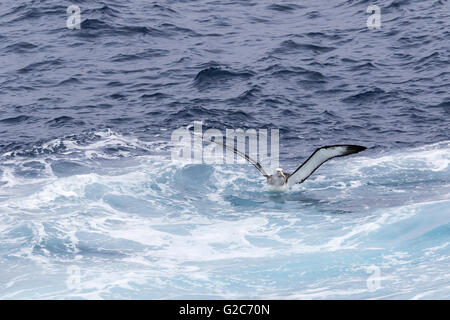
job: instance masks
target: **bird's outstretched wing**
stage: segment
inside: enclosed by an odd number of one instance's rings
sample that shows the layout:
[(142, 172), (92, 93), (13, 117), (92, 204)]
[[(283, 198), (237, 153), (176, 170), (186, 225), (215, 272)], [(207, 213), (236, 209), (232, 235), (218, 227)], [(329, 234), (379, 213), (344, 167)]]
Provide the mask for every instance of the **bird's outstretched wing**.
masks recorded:
[(235, 148), (225, 144), (219, 141), (214, 140), (210, 138), (206, 138), (202, 135), (202, 140), (212, 142), (222, 146), (230, 150), (244, 158), (249, 162), (255, 166), (267, 179), (269, 176), (264, 169), (260, 163), (249, 156), (243, 152), (240, 151)]
[(295, 184), (304, 182), (307, 178), (319, 168), (322, 164), (331, 159), (336, 157), (340, 157), (352, 154), (357, 153), (366, 149), (366, 147), (355, 145), (335, 145), (333, 146), (327, 146), (316, 149), (312, 155), (291, 174), (288, 177), (287, 183), (289, 187)]

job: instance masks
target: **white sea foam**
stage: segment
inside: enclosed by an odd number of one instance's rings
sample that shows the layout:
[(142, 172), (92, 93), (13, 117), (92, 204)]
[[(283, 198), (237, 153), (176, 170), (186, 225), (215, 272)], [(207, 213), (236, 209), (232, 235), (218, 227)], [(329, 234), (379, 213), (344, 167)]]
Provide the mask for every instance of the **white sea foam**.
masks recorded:
[[(404, 297), (418, 297), (411, 288), (425, 288), (425, 283), (432, 281), (439, 292), (439, 272), (445, 272), (449, 257), (445, 227), (449, 222), (448, 184), (440, 182), (448, 178), (448, 146), (442, 144), (376, 156), (358, 156), (345, 163), (337, 160), (329, 163), (304, 184), (282, 193), (266, 192), (263, 179), (252, 167), (223, 165), (215, 166), (197, 165), (183, 166), (172, 163), (166, 156), (157, 153), (138, 156), (129, 161), (128, 157), (111, 159), (106, 167), (98, 160), (88, 163), (94, 153), (99, 154), (107, 143), (145, 148), (145, 143), (107, 131), (99, 140), (90, 145), (79, 146), (76, 142), (64, 142), (68, 150), (84, 150), (80, 153), (68, 152), (69, 159), (89, 166), (89, 173), (60, 176), (52, 172), (51, 161), (66, 159), (60, 154), (36, 158), (44, 165), (41, 176), (34, 178), (16, 176), (15, 166), (21, 166), (24, 159), (8, 159), (1, 164), (2, 176), (0, 218), (2, 265), (6, 266), (3, 277), (9, 279), (7, 286), (0, 290), (0, 298), (32, 297), (32, 291), (20, 289), (19, 282), (35, 286), (38, 293), (40, 285), (34, 280), (37, 275), (45, 281), (51, 272), (65, 283), (67, 265), (79, 265), (83, 276), (81, 290), (68, 290), (64, 284), (42, 294), (43, 298), (67, 297), (102, 298), (115, 297), (119, 291), (127, 298), (145, 290), (145, 297), (183, 297), (192, 294), (186, 282), (199, 289), (194, 294), (233, 298), (251, 297), (256, 292), (265, 297), (287, 298), (390, 297), (400, 284)], [(365, 286), (365, 266), (373, 264), (380, 265), (385, 292), (370, 293)], [(283, 293), (276, 290), (277, 280), (265, 278), (269, 269), (272, 274), (290, 274), (292, 280)], [(427, 270), (428, 279), (418, 279), (415, 285), (407, 271), (419, 272), (419, 266)], [(422, 194), (409, 186), (427, 182), (428, 194)], [(19, 259), (26, 270), (14, 270), (12, 259)], [(243, 285), (237, 292), (230, 284), (231, 278)], [(313, 282), (318, 272), (328, 285)], [(344, 285), (353, 279), (359, 279), (355, 286), (348, 288)], [(329, 277), (338, 270), (340, 275), (335, 281)], [(392, 187), (385, 181), (395, 175)], [(418, 250), (415, 243), (424, 244)]]

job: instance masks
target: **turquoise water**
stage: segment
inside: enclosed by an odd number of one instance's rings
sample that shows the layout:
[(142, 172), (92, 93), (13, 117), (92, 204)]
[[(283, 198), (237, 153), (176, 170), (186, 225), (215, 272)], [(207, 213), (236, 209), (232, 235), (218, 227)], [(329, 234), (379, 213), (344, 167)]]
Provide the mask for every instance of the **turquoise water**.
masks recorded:
[[(265, 179), (251, 165), (184, 165), (172, 163), (165, 153), (166, 146), (162, 143), (150, 144), (109, 131), (97, 133), (96, 142), (79, 144), (70, 139), (55, 140), (45, 145), (50, 150), (56, 145), (66, 145), (65, 152), (2, 162), (0, 225), (1, 298), (163, 298), (167, 299), (190, 298), (308, 298), (449, 298), (450, 288), (448, 269), (450, 254), (449, 236), (450, 232), (449, 170), (450, 142), (445, 142), (416, 148), (354, 156), (330, 161), (322, 167), (306, 182), (287, 192), (276, 193), (265, 190)], [(112, 144), (126, 150), (145, 149), (149, 154), (130, 158), (126, 157), (111, 159), (103, 152)]]

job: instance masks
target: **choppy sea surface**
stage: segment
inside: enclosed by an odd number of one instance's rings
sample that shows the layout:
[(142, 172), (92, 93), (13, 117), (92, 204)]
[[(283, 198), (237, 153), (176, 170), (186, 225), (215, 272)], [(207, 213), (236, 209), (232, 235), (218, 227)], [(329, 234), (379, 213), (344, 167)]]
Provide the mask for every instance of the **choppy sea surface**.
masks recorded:
[[(230, 298), (281, 299), (450, 299), (450, 2), (443, 0), (413, 1), (271, 1), (265, 0), (179, 1), (117, 1), (24, 1), (3, 0), (0, 9), (0, 299), (130, 299)], [(191, 124), (201, 120), (205, 128), (280, 129), (280, 165), (288, 171), (295, 169), (315, 148), (328, 144), (353, 143), (370, 148), (354, 156), (329, 161), (304, 183), (286, 192), (274, 193), (265, 189), (265, 180), (251, 165), (182, 164), (171, 161), (171, 132)], [(73, 3), (81, 7), (81, 30), (66, 28), (67, 7)], [(381, 30), (369, 30), (366, 25), (368, 5), (381, 7)]]

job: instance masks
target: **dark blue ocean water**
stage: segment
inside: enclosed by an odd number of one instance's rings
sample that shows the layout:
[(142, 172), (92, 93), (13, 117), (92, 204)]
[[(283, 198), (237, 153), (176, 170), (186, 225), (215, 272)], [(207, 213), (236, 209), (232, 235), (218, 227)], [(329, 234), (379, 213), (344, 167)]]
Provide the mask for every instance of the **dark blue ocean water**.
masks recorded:
[[(409, 1), (251, 1), (193, 1), (1, 0), (0, 13), (0, 298), (450, 298), (450, 94), (450, 4), (448, 0)], [(316, 148), (328, 144), (352, 143), (370, 147), (363, 154), (327, 163), (305, 183), (284, 194), (273, 194), (264, 190), (265, 180), (249, 165), (179, 165), (170, 161), (171, 134), (176, 128), (189, 126), (195, 121), (202, 121), (204, 128), (280, 129), (280, 165), (290, 172)], [(81, 30), (68, 30), (66, 8), (73, 3), (81, 7)], [(368, 30), (366, 7), (374, 4), (381, 7), (381, 30)]]

